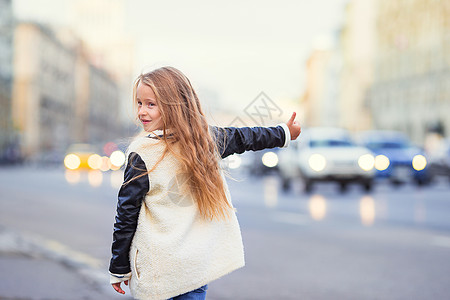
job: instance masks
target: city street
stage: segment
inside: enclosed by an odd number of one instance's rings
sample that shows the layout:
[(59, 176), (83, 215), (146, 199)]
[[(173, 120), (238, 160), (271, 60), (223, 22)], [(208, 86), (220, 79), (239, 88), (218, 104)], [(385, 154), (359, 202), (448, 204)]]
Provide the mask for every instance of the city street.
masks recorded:
[[(232, 172), (233, 179), (227, 180), (240, 223), (245, 247), (246, 266), (210, 284), (207, 299), (450, 299), (450, 183), (444, 180), (422, 187), (408, 184), (395, 187), (380, 181), (371, 193), (366, 193), (358, 186), (351, 186), (346, 193), (340, 193), (338, 187), (331, 184), (318, 184), (311, 194), (302, 193), (300, 181), (290, 192), (282, 193), (277, 176), (252, 177), (244, 172)], [(130, 299), (128, 287), (125, 296), (116, 295), (108, 283), (108, 268), (117, 193), (122, 177), (122, 171), (103, 173), (66, 173), (62, 168), (48, 169), (33, 167), (4, 168), (0, 169), (0, 217), (0, 299)]]

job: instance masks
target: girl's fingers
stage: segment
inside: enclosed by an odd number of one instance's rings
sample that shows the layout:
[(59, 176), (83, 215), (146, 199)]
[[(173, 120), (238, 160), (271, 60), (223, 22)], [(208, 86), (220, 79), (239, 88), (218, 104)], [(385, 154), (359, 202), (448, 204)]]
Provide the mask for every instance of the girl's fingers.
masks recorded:
[(115, 283), (117, 284), (112, 284), (113, 288), (117, 291), (116, 292), (123, 294), (125, 294), (125, 292), (121, 289), (120, 284), (121, 283)]
[(296, 116), (296, 112), (293, 112), (292, 116), (291, 117), (288, 122), (288, 123), (292, 123), (290, 124), (294, 123), (295, 118)]

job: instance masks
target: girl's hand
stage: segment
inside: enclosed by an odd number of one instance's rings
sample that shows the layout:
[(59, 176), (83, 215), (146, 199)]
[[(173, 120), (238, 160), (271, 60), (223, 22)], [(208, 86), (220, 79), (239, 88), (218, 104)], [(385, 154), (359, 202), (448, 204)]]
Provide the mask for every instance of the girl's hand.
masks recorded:
[(292, 116), (286, 124), (288, 127), (290, 131), (291, 136), (291, 140), (295, 140), (300, 135), (301, 131), (301, 127), (298, 122), (295, 121), (296, 113), (297, 112), (293, 112)]
[[(121, 287), (121, 282), (116, 283), (112, 284), (113, 288), (117, 291), (116, 292), (123, 294), (125, 294), (125, 290), (124, 292)], [(128, 280), (124, 281), (125, 285), (129, 286), (128, 285)]]

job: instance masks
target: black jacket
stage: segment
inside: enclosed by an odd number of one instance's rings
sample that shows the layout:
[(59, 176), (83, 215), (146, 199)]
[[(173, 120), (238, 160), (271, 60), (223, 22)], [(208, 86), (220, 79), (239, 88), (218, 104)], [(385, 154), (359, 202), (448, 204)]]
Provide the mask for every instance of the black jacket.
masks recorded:
[[(112, 257), (110, 263), (109, 272), (116, 274), (125, 274), (130, 272), (129, 251), (133, 237), (137, 227), (138, 217), (143, 199), (149, 190), (149, 185), (148, 174), (131, 181), (126, 185), (122, 185), (118, 195), (117, 213), (115, 219), (112, 248)], [(243, 128), (230, 127), (222, 128), (211, 126), (210, 128), (215, 137), (221, 157), (224, 158), (232, 154), (245, 152), (250, 150), (254, 151), (261, 150), (268, 148), (281, 147), (285, 144), (286, 135), (282, 126), (270, 127), (241, 127)], [(147, 171), (145, 164), (141, 157), (136, 153), (129, 153), (128, 162), (124, 174), (124, 183)]]

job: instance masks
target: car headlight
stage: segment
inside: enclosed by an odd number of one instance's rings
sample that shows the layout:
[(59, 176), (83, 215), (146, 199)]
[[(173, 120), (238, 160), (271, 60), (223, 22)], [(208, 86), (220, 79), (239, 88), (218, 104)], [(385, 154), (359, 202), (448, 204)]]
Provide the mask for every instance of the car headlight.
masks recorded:
[(390, 163), (389, 159), (387, 156), (383, 155), (377, 155), (375, 158), (375, 168), (380, 171), (386, 170), (389, 167)]
[(426, 158), (422, 155), (417, 155), (413, 157), (412, 164), (413, 168), (417, 171), (420, 171), (426, 168), (427, 162)]
[(116, 150), (110, 155), (110, 159), (112, 164), (113, 165), (120, 168), (125, 162), (126, 158), (124, 153), (122, 151), (118, 150)]
[(72, 154), (69, 154), (65, 157), (64, 162), (65, 167), (71, 170), (74, 170), (80, 167), (81, 163), (81, 161), (80, 157), (75, 154), (71, 153)]
[(102, 159), (100, 155), (96, 154), (91, 154), (93, 155), (90, 155), (87, 161), (88, 165), (90, 168), (95, 170), (100, 168), (102, 163)]
[(262, 163), (267, 167), (275, 167), (278, 163), (278, 157), (276, 153), (272, 152), (266, 152), (262, 157)]
[(111, 160), (110, 158), (106, 156), (102, 156), (101, 159), (101, 164), (99, 170), (105, 172), (110, 170), (112, 166)]
[(325, 169), (326, 165), (326, 160), (324, 156), (316, 153), (317, 154), (313, 154), (309, 157), (308, 162), (309, 165), (312, 170), (319, 172)]
[(363, 169), (364, 171), (368, 171), (372, 170), (375, 164), (375, 159), (373, 155), (369, 154), (365, 154), (361, 156), (360, 156), (358, 160), (358, 164), (362, 170)]

